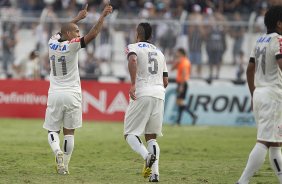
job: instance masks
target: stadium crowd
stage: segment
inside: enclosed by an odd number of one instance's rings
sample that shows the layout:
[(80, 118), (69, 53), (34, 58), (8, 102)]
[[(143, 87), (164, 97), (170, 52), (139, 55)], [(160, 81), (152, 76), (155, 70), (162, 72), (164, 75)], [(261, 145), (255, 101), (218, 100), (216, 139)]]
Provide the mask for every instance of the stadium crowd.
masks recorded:
[[(139, 19), (162, 20), (152, 24), (155, 30), (153, 40), (162, 49), (167, 57), (167, 61), (169, 65), (177, 47), (182, 46), (187, 50), (194, 69), (192, 73), (192, 77), (197, 78), (204, 78), (202, 66), (207, 64), (209, 73), (208, 78), (221, 78), (220, 73), (221, 65), (229, 64), (236, 68), (236, 74), (232, 75), (238, 80), (242, 80), (245, 58), (248, 53), (242, 49), (245, 36), (248, 30), (248, 22), (252, 13), (255, 15), (254, 28), (253, 32), (264, 32), (263, 16), (265, 12), (270, 5), (280, 3), (279, 0), (195, 0), (188, 1), (183, 0), (112, 0), (111, 3), (117, 13), (117, 19), (123, 19), (127, 20), (139, 18)], [(85, 3), (89, 3), (89, 14), (85, 22), (80, 25), (82, 32), (88, 31), (93, 22), (97, 21), (99, 13), (108, 1), (104, 0), (25, 0), (18, 1), (14, 0), (0, 0), (0, 12), (1, 16), (0, 21), (0, 47), (2, 52), (0, 52), (0, 78), (7, 78), (42, 79), (48, 78), (49, 66), (47, 43), (51, 35), (58, 31), (58, 22), (71, 18), (83, 7)], [(105, 24), (98, 41), (88, 46), (80, 62), (81, 77), (96, 79), (102, 75), (115, 75), (112, 71), (108, 69), (116, 61), (112, 59), (113, 54), (112, 41), (110, 34), (111, 29), (110, 24)], [(16, 48), (23, 38), (19, 32), (24, 29), (32, 31), (31, 38), (25, 38), (27, 44), (32, 39), (35, 43), (28, 52), (24, 51), (20, 58), (16, 53)], [(134, 24), (114, 25), (114, 29), (123, 32), (123, 38), (124, 46), (132, 42), (136, 21)], [(231, 57), (229, 63), (225, 61), (223, 57), (227, 49), (231, 50)], [(206, 53), (207, 57), (207, 62), (203, 61), (203, 49)], [(227, 42), (227, 37), (231, 39), (231, 42)], [(16, 20), (24, 17), (23, 21)], [(181, 26), (178, 30), (179, 22)], [(170, 22), (167, 20), (176, 20)], [(120, 55), (125, 54), (121, 52)]]

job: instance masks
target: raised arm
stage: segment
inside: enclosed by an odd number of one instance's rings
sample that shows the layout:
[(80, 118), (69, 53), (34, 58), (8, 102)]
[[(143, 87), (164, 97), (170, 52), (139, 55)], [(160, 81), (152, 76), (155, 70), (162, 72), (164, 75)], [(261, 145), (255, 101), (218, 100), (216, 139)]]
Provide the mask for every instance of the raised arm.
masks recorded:
[(98, 21), (84, 37), (84, 40), (86, 45), (94, 39), (95, 39), (97, 35), (98, 35), (101, 30), (103, 25), (104, 19), (108, 14), (112, 13), (112, 6), (108, 5), (106, 5)]
[(88, 6), (88, 4), (86, 4), (84, 8), (85, 9), (83, 9), (80, 11), (79, 11), (78, 15), (74, 18), (73, 19), (71, 22), (71, 23), (75, 23), (76, 24), (81, 20), (85, 18), (88, 14), (87, 10)]

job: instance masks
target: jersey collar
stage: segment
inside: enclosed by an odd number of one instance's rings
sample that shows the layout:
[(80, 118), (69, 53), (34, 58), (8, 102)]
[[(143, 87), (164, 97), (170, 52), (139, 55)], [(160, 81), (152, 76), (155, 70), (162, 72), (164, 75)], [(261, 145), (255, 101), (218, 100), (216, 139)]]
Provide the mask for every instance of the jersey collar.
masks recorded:
[(150, 43), (147, 39), (146, 41), (140, 41), (138, 42), (143, 42)]

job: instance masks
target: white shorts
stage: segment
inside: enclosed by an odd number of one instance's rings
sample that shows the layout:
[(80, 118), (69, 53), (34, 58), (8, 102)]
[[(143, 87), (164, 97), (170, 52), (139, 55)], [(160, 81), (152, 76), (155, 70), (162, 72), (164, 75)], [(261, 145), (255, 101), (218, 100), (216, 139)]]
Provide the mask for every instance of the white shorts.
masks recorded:
[(146, 134), (157, 134), (158, 136), (162, 136), (162, 127), (164, 108), (164, 100), (153, 97), (146, 96), (142, 97), (141, 97), (134, 101), (132, 100), (129, 105), (126, 112), (125, 116), (124, 129), (124, 135), (130, 134), (138, 136)]
[(282, 103), (281, 99), (277, 99), (276, 95), (268, 89), (258, 89), (258, 88), (254, 91), (253, 102), (253, 110), (255, 119), (257, 126), (257, 140), (265, 141), (270, 142), (282, 142)]
[(45, 121), (43, 127), (44, 128), (50, 131), (57, 131), (61, 130), (62, 126), (67, 129), (74, 129), (78, 128), (82, 126), (82, 109), (81, 105), (82, 101), (81, 93), (61, 92), (53, 93), (48, 95), (47, 110), (46, 108)]

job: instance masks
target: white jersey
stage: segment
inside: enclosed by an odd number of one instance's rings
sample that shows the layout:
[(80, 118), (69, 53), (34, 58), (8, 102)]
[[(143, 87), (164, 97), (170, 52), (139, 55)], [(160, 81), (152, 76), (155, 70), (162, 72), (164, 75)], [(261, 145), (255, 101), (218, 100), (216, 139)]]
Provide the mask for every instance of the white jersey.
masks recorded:
[(250, 57), (255, 59), (256, 68), (255, 75), (255, 87), (257, 88), (266, 87), (273, 91), (274, 92), (282, 95), (282, 73), (277, 63), (277, 59), (282, 58), (282, 36), (276, 33), (272, 33), (270, 34), (266, 34), (259, 37), (253, 50)]
[(164, 100), (165, 94), (165, 90), (163, 82), (163, 73), (166, 72), (167, 74), (167, 68), (165, 58), (163, 54), (157, 47), (152, 44), (145, 42), (140, 42), (128, 45), (126, 49), (126, 53), (128, 58), (131, 54), (137, 54), (137, 64), (136, 87), (136, 91), (135, 93), (137, 98), (144, 96), (150, 96), (162, 99)]
[(58, 91), (63, 91), (76, 92), (81, 93), (81, 89), (79, 72), (78, 65), (78, 53), (79, 49), (85, 47), (84, 38), (76, 38), (70, 41), (61, 41), (59, 34), (52, 36), (48, 43), (49, 45), (49, 56), (51, 72), (50, 73), (50, 81), (49, 94)]

